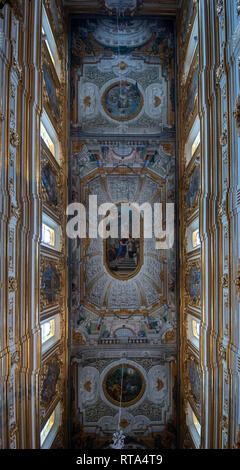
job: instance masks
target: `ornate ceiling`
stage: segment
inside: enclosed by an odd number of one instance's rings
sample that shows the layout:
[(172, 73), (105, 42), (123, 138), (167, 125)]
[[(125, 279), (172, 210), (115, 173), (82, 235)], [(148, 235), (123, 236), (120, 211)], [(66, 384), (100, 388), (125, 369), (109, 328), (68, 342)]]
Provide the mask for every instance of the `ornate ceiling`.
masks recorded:
[[(123, 399), (121, 426), (127, 438), (152, 448), (158, 448), (161, 442), (164, 447), (176, 446), (176, 405), (175, 401), (177, 342), (176, 244), (169, 250), (157, 250), (156, 237), (144, 238), (142, 231), (139, 238), (122, 239), (113, 237), (104, 241), (99, 237), (72, 241), (69, 252), (71, 303), (71, 360), (74, 401), (72, 405), (72, 445), (78, 449), (90, 445), (97, 448), (109, 445), (119, 418), (119, 379), (122, 370), (124, 377), (122, 389)], [(89, 14), (82, 17), (72, 15), (71, 21), (71, 71), (70, 129), (71, 146), (69, 177), (71, 184), (71, 202), (82, 202), (89, 213), (88, 204), (89, 196), (97, 196), (97, 204), (114, 203), (118, 208), (120, 203), (174, 203), (176, 191), (175, 77), (174, 19), (160, 16), (131, 18), (115, 17), (116, 0), (106, 2), (112, 16), (98, 16), (90, 14), (88, 2), (67, 2), (75, 12)], [(127, 5), (130, 12), (142, 13), (148, 4), (148, 13), (161, 13), (164, 2), (141, 2), (129, 0), (120, 3)], [(172, 5), (171, 13), (176, 11), (175, 2), (168, 2), (168, 11)], [(95, 2), (96, 7), (103, 13), (103, 2)], [(91, 4), (91, 13), (96, 12)]]
[[(126, 13), (130, 14), (149, 15), (157, 15), (162, 14), (171, 15), (175, 15), (179, 6), (180, 1), (178, 0), (121, 0), (120, 5), (120, 9), (123, 5), (126, 9)], [(116, 13), (117, 4), (120, 3), (116, 0), (93, 0), (90, 2), (86, 0), (64, 0), (63, 2), (67, 10), (71, 13), (81, 13), (102, 14), (104, 10), (107, 13), (111, 15)]]

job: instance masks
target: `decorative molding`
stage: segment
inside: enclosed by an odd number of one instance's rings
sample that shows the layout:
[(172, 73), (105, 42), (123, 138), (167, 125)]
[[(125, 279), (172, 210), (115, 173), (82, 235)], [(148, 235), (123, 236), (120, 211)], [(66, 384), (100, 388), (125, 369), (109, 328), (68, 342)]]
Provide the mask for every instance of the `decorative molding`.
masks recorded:
[(219, 342), (218, 347), (218, 351), (217, 349), (218, 355), (218, 359), (221, 361), (226, 361), (226, 356), (227, 354), (226, 349), (221, 342), (220, 344)]
[(227, 288), (229, 287), (229, 278), (227, 273), (223, 274), (223, 275), (220, 280), (222, 288), (226, 289)]
[(238, 261), (238, 268), (235, 281), (234, 281), (236, 288), (236, 293), (240, 301), (240, 261)]
[(223, 10), (224, 4), (223, 0), (217, 0), (216, 5), (216, 11), (218, 16), (220, 16), (222, 14)]
[(216, 84), (219, 85), (221, 81), (221, 79), (224, 73), (224, 65), (223, 61), (222, 61), (216, 70)]
[(228, 143), (228, 133), (227, 129), (225, 129), (220, 137), (220, 145), (223, 147), (227, 145)]
[(16, 292), (18, 288), (18, 283), (16, 279), (12, 277), (11, 276), (8, 280), (8, 288), (9, 292)]
[(14, 129), (10, 128), (10, 142), (13, 147), (18, 147), (20, 144), (20, 137), (18, 133), (17, 132), (16, 133)]
[(240, 95), (238, 95), (236, 102), (236, 108), (234, 112), (233, 113), (234, 117), (236, 121), (236, 126), (239, 137), (240, 137)]

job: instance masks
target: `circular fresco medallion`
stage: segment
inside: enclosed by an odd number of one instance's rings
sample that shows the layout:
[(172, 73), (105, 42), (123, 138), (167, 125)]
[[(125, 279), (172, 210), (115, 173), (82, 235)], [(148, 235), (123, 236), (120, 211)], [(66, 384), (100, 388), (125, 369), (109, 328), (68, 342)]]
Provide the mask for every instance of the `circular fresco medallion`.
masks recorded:
[[(119, 364), (111, 369), (106, 375), (103, 381), (103, 389), (106, 399), (116, 406), (120, 406), (120, 401), (122, 407), (128, 407), (138, 402), (143, 395), (145, 391), (146, 385), (145, 380), (142, 374), (138, 369), (133, 366), (129, 364)], [(120, 392), (122, 387), (122, 393)]]
[(138, 87), (138, 83), (131, 83), (126, 81), (122, 81), (113, 84), (106, 89), (102, 97), (102, 103), (104, 110), (108, 116), (115, 120), (120, 121), (128, 121), (134, 119), (140, 112), (143, 106), (143, 97)]

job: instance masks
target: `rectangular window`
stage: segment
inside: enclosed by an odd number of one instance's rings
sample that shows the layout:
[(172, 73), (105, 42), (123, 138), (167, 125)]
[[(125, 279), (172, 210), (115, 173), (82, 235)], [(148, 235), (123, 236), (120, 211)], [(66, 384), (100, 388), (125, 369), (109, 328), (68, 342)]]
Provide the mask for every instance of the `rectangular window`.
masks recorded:
[(48, 224), (43, 223), (42, 226), (42, 242), (45, 244), (50, 246), (51, 247), (55, 247), (55, 230), (47, 225)]
[(41, 334), (42, 354), (44, 355), (52, 346), (58, 342), (61, 336), (60, 321), (60, 316), (58, 312), (57, 314), (48, 318), (43, 320), (41, 323)]
[(59, 79), (61, 78), (61, 63), (59, 57), (58, 49), (50, 24), (47, 13), (43, 5), (42, 14), (42, 30), (43, 40), (44, 40), (52, 61), (53, 65), (55, 69)]
[(55, 66), (55, 62), (51, 48), (49, 42), (47, 38), (47, 36), (44, 30), (44, 28), (42, 28), (42, 32), (43, 38), (45, 42), (50, 55), (52, 61), (54, 66)]
[(42, 344), (43, 344), (50, 339), (55, 335), (55, 319), (51, 319), (51, 320), (45, 322), (41, 325), (42, 339)]
[(199, 131), (192, 145), (192, 156), (193, 156), (197, 149), (200, 143), (200, 131)]
[(195, 414), (194, 413), (193, 411), (192, 413), (193, 417), (193, 421), (194, 427), (195, 427), (198, 434), (200, 435), (201, 433), (201, 426)]
[(42, 227), (41, 240), (41, 244), (58, 251), (61, 251), (62, 245), (62, 233), (61, 226), (58, 224), (50, 217), (45, 213), (43, 211), (42, 218)]
[(195, 320), (192, 320), (192, 328), (193, 334), (195, 338), (199, 339), (200, 335), (200, 323)]
[(54, 157), (55, 157), (55, 147), (54, 143), (46, 129), (42, 122), (41, 123), (41, 136), (47, 146)]
[(54, 425), (55, 419), (55, 411), (54, 411), (46, 423), (44, 427), (41, 432), (40, 439), (41, 447), (42, 447), (50, 432)]
[(192, 232), (192, 244), (193, 248), (195, 248), (201, 245), (199, 231), (199, 229), (198, 229)]
[(198, 115), (195, 120), (191, 129), (185, 145), (185, 150), (186, 164), (187, 166), (193, 157), (199, 145), (201, 140), (200, 127), (200, 121)]

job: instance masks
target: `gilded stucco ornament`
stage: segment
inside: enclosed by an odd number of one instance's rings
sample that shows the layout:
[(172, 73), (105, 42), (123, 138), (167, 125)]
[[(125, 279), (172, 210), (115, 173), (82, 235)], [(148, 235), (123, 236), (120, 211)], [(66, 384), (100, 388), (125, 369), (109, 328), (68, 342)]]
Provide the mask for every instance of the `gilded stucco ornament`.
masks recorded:
[(11, 366), (13, 366), (19, 363), (20, 359), (20, 353), (18, 350), (14, 352), (11, 356)]
[(218, 357), (220, 361), (226, 361), (226, 348), (222, 345), (224, 344), (219, 343), (218, 348)]
[(222, 61), (216, 70), (216, 84), (219, 85), (222, 77), (224, 73), (224, 64)]
[(14, 219), (19, 220), (22, 214), (22, 210), (17, 206), (17, 207), (13, 204), (11, 204), (10, 209), (10, 216), (16, 218)]
[(227, 201), (226, 200), (222, 201), (222, 202), (218, 204), (217, 210), (217, 214), (219, 218), (220, 218), (226, 215), (227, 213)]
[(18, 427), (16, 422), (14, 422), (10, 425), (9, 430), (9, 434), (10, 448), (16, 448), (16, 442), (18, 430)]
[(240, 260), (238, 263), (238, 269), (235, 281), (234, 281), (236, 288), (236, 292), (239, 299), (240, 301)]
[(225, 273), (221, 278), (221, 282), (220, 280), (222, 288), (228, 288), (229, 284), (229, 278), (227, 273)]
[(240, 95), (238, 95), (236, 103), (236, 108), (234, 112), (233, 113), (234, 117), (236, 121), (236, 125), (239, 137), (240, 135)]
[(223, 5), (223, 0), (218, 0), (216, 3), (216, 10), (219, 17), (222, 13), (224, 4)]
[(220, 138), (220, 145), (223, 147), (227, 145), (228, 141), (228, 133), (226, 129), (225, 129), (222, 134)]
[(224, 414), (221, 419), (221, 427), (223, 431), (228, 431), (228, 419)]
[(12, 277), (9, 277), (8, 282), (8, 288), (9, 292), (16, 292), (17, 290), (18, 284), (16, 279)]
[(15, 58), (13, 58), (13, 62), (12, 67), (13, 70), (16, 74), (18, 78), (19, 82), (22, 82), (23, 74), (22, 68), (20, 67)]
[(15, 130), (11, 128), (10, 131), (10, 142), (12, 146), (17, 147), (19, 146), (20, 142), (20, 138), (19, 134), (15, 132)]

